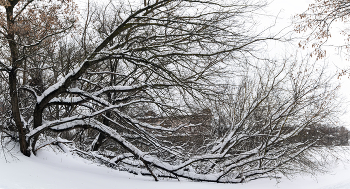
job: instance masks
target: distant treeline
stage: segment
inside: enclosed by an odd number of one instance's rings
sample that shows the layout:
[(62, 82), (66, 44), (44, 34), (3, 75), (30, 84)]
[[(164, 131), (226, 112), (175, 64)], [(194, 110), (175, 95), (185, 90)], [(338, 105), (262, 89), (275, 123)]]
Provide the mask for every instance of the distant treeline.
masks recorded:
[(349, 137), (349, 130), (346, 128), (342, 126), (343, 127), (335, 127), (327, 125), (316, 124), (316, 125), (307, 128), (303, 130), (296, 136), (292, 139), (296, 142), (305, 142), (309, 140), (317, 140), (316, 144), (314, 145), (321, 146), (346, 146), (350, 144), (348, 143)]

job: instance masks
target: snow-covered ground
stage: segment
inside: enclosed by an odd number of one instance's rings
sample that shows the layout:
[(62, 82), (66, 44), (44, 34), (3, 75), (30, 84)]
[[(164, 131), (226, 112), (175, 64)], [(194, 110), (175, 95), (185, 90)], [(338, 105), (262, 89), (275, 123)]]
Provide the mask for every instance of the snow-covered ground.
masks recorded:
[(262, 179), (243, 184), (224, 184), (197, 182), (183, 180), (179, 181), (171, 180), (162, 180), (158, 182), (153, 181), (151, 177), (140, 176), (114, 170), (96, 164), (72, 155), (53, 151), (48, 149), (39, 151), (38, 155), (29, 158), (22, 155), (15, 149), (11, 151), (12, 155), (8, 154), (5, 157), (3, 152), (0, 152), (0, 189), (113, 189), (117, 188), (140, 189), (193, 189), (197, 188), (206, 189), (233, 189), (231, 188), (240, 189), (278, 189), (350, 189), (350, 163), (339, 163), (327, 174), (312, 176), (308, 175), (298, 176), (290, 179), (282, 178), (277, 184), (277, 180)]

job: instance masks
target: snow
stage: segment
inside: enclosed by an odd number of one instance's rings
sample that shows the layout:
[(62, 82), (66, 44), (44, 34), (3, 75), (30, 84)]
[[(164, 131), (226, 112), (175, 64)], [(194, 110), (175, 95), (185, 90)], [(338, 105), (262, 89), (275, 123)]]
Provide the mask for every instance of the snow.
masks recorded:
[(317, 189), (341, 189), (350, 188), (350, 162), (338, 162), (330, 172), (326, 174), (313, 176), (308, 175), (296, 176), (290, 179), (282, 178), (277, 183), (275, 179), (262, 179), (242, 184), (222, 184), (190, 181), (183, 179), (179, 181), (165, 179), (158, 182), (153, 181), (152, 177), (148, 177), (122, 172), (108, 168), (67, 153), (60, 152), (56, 149), (47, 146), (43, 150), (39, 150), (37, 156), (33, 156), (29, 158), (24, 156), (19, 153), (16, 147), (11, 152), (13, 156), (8, 153), (4, 156), (3, 150), (0, 154), (0, 189), (60, 189), (64, 188), (75, 189), (91, 189), (102, 188), (107, 189), (111, 188), (152, 189), (190, 189), (194, 188), (209, 189), (224, 189), (228, 188), (243, 189), (278, 189), (296, 189), (310, 188)]

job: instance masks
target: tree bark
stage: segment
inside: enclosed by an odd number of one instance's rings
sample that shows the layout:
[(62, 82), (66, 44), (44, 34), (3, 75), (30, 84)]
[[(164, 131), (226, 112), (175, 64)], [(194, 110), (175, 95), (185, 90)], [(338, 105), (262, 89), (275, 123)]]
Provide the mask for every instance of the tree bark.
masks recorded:
[(19, 2), (17, 1), (11, 1), (11, 6), (6, 7), (7, 24), (8, 30), (7, 39), (11, 54), (11, 60), (12, 68), (9, 73), (9, 84), (11, 100), (11, 105), (12, 115), (18, 131), (19, 136), (20, 150), (23, 154), (29, 157), (30, 155), (29, 145), (27, 141), (26, 140), (26, 130), (22, 121), (21, 118), (20, 110), (19, 105), (19, 100), (17, 86), (17, 71), (20, 66), (20, 61), (18, 61), (18, 49), (17, 45), (15, 41), (15, 27), (14, 29), (15, 22), (13, 19), (13, 10), (14, 6)]

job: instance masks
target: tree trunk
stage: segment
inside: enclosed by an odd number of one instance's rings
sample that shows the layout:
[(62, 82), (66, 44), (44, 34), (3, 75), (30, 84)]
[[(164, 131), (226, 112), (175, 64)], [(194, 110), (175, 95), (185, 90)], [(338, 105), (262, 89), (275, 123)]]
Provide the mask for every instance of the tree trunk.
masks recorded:
[[(96, 143), (93, 144), (91, 148), (92, 151), (98, 151), (98, 149), (102, 146), (103, 142), (106, 138), (105, 134), (101, 132), (100, 132), (98, 136), (98, 138), (96, 142)], [(109, 120), (107, 118), (103, 118), (103, 124), (107, 126), (109, 126)], [(111, 114), (110, 111), (107, 111), (106, 113), (106, 117), (108, 117), (109, 118)]]
[(20, 61), (18, 61), (18, 49), (17, 45), (15, 41), (15, 33), (13, 15), (13, 9), (15, 5), (16, 5), (18, 1), (11, 1), (11, 6), (6, 7), (7, 24), (8, 30), (7, 38), (9, 46), (11, 53), (11, 58), (12, 68), (10, 72), (9, 73), (9, 84), (11, 100), (12, 115), (18, 131), (20, 147), (20, 151), (26, 156), (30, 156), (29, 144), (26, 140), (26, 130), (22, 121), (21, 118), (20, 110), (19, 105), (19, 100), (17, 86), (17, 71), (20, 66)]
[(18, 131), (20, 147), (20, 151), (25, 155), (29, 157), (30, 155), (29, 145), (27, 141), (26, 140), (26, 131), (24, 127), (22, 120), (21, 122), (21, 117), (19, 107), (18, 96), (17, 89), (16, 70), (13, 69), (9, 74), (9, 81), (10, 91), (12, 110), (12, 115)]

